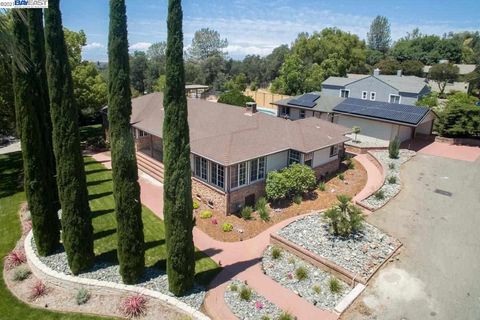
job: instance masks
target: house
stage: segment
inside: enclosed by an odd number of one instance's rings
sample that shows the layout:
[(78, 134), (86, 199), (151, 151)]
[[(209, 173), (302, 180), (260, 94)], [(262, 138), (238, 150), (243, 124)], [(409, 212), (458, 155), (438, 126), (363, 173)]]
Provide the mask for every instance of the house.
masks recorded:
[[(449, 93), (455, 91), (463, 92), (468, 94), (470, 85), (468, 81), (461, 81), (464, 80), (465, 76), (475, 71), (477, 65), (473, 64), (455, 64), (459, 69), (459, 75), (460, 81), (448, 82), (445, 88), (445, 93)], [(435, 81), (429, 79), (429, 73), (432, 66), (426, 65), (428, 66), (424, 66), (423, 71), (428, 82), (434, 92), (440, 92), (440, 89), (438, 85)], [(448, 60), (441, 60), (440, 63), (448, 63)]]
[(348, 74), (347, 77), (330, 77), (322, 83), (322, 92), (327, 96), (334, 96), (342, 98), (355, 98), (365, 100), (411, 105), (415, 105), (415, 102), (421, 97), (431, 92), (430, 88), (424, 78), (420, 78), (415, 76), (403, 76), (401, 70), (397, 71), (397, 75), (381, 75), (379, 69), (376, 69), (373, 75), (368, 75)]
[[(350, 139), (345, 136), (352, 130), (314, 117), (297, 121), (288, 121), (256, 111), (256, 104), (249, 109), (197, 99), (188, 99), (188, 118), (190, 133), (192, 179), (192, 195), (213, 208), (227, 214), (237, 211), (245, 206), (254, 206), (257, 199), (265, 194), (265, 180), (268, 172), (284, 168), (293, 163), (301, 163), (311, 166), (318, 178), (338, 170), (345, 142)], [(132, 99), (131, 125), (134, 134), (138, 168), (159, 180), (163, 181), (163, 158), (162, 131), (164, 115), (163, 94), (158, 92)]]
[(401, 142), (412, 139), (419, 135), (430, 135), (432, 131), (434, 121), (436, 117), (434, 113), (428, 108), (402, 104), (367, 100), (355, 98), (346, 98), (329, 96), (322, 92), (315, 92), (296, 97), (281, 100), (274, 103), (278, 108), (278, 117), (287, 118), (291, 120), (306, 119), (313, 117), (330, 121), (348, 128), (359, 127), (362, 135), (374, 138), (378, 140), (380, 146), (387, 146), (388, 142), (398, 136)]

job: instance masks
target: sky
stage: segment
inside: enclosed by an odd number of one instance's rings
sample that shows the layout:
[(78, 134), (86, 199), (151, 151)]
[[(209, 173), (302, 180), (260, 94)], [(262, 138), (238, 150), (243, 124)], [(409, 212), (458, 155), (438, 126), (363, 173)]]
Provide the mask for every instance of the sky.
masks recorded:
[[(480, 30), (478, 15), (480, 4), (479, 0), (298, 0), (182, 0), (184, 15), (184, 44), (186, 48), (190, 45), (195, 31), (202, 28), (217, 29), (223, 38), (227, 38), (229, 44), (226, 50), (231, 58), (240, 59), (249, 54), (267, 55), (276, 47), (282, 44), (291, 44), (300, 32), (315, 32), (327, 27), (336, 27), (357, 35), (364, 40), (371, 22), (376, 15), (384, 15), (390, 20), (392, 40), (397, 40), (416, 27), (423, 33), (441, 35), (448, 31)], [(108, 0), (61, 0), (61, 6), (64, 26), (74, 31), (83, 30), (87, 36), (87, 44), (83, 49), (83, 59), (94, 61), (107, 61), (108, 19)], [(166, 40), (167, 0), (126, 0), (130, 51), (145, 50), (153, 43)]]

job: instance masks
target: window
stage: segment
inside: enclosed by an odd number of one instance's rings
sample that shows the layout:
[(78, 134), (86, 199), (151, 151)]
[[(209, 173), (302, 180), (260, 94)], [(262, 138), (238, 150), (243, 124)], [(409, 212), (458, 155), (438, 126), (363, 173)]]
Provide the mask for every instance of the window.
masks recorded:
[(265, 176), (265, 157), (260, 157), (262, 158), (255, 159), (250, 161), (250, 181), (252, 182), (263, 179)]
[(282, 106), (281, 109), (281, 116), (289, 116), (290, 114), (290, 108), (288, 107)]
[(223, 189), (224, 187), (224, 166), (218, 164), (213, 162), (211, 162), (211, 183)]
[(299, 152), (295, 150), (289, 150), (288, 165), (290, 165), (296, 163), (300, 163), (300, 152)]
[(247, 174), (246, 176), (247, 170), (247, 164), (248, 163), (244, 162), (243, 163), (237, 164), (230, 167), (230, 188), (234, 188), (245, 185), (247, 182)]
[(299, 113), (300, 113), (300, 117), (301, 119), (305, 118), (305, 110), (300, 110)]
[(400, 102), (400, 97), (399, 95), (391, 94), (390, 94), (389, 98), (389, 102), (392, 103), (399, 104)]
[(376, 99), (376, 92), (370, 92), (370, 99), (371, 101), (375, 101)]
[(338, 145), (334, 145), (330, 147), (330, 157), (334, 157), (334, 156), (338, 155), (339, 148)]
[(312, 167), (313, 159), (314, 154), (313, 153), (309, 153), (304, 155), (304, 164), (308, 166)]
[(368, 96), (368, 92), (366, 91), (362, 91), (362, 98), (363, 100), (367, 100)]
[(148, 133), (144, 131), (137, 129), (137, 137), (143, 137), (148, 136)]
[(207, 161), (206, 159), (196, 155), (193, 157), (195, 157), (194, 161), (195, 163), (194, 172), (195, 176), (202, 179), (206, 181), (208, 177), (207, 170), (208, 170)]
[(346, 89), (341, 89), (340, 92), (340, 97), (344, 98), (348, 98), (349, 96), (350, 90)]

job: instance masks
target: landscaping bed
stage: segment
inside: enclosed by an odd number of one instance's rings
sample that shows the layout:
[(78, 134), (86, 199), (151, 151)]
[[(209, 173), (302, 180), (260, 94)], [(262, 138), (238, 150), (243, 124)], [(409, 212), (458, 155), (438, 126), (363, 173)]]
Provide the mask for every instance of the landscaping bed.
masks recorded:
[(333, 310), (338, 303), (349, 293), (350, 287), (344, 282), (337, 278), (290, 253), (287, 251), (275, 246), (270, 246), (264, 251), (262, 262), (262, 267), (266, 275), (316, 306), (322, 309)]
[(246, 284), (235, 279), (234, 281), (230, 282), (224, 294), (224, 298), (226, 303), (230, 309), (239, 319), (258, 320), (277, 319), (282, 314), (282, 310), (262, 296), (258, 294), (247, 286)]
[(295, 244), (343, 268), (352, 274), (368, 279), (372, 276), (375, 271), (396, 251), (401, 244), (398, 240), (384, 233), (375, 227), (365, 222), (361, 230), (346, 237), (334, 236), (330, 233), (328, 223), (324, 221), (322, 214), (313, 214), (295, 221), (278, 231), (278, 235)]
[(406, 162), (414, 156), (416, 152), (409, 150), (400, 150), (398, 159), (393, 159), (389, 158), (388, 150), (372, 152), (371, 153), (381, 164), (385, 173), (385, 180), (383, 186), (375, 193), (360, 202), (361, 205), (373, 210), (377, 210), (383, 206), (400, 192), (401, 188), (401, 179), (400, 175), (401, 165)]
[[(223, 213), (216, 212), (208, 207), (204, 204), (200, 203), (200, 207), (194, 211), (196, 219), (196, 226), (213, 238), (221, 241), (232, 242), (245, 240), (254, 237), (279, 222), (289, 218), (310, 212), (327, 208), (337, 201), (336, 196), (342, 194), (353, 196), (360, 192), (366, 184), (367, 179), (367, 175), (366, 171), (361, 164), (352, 158), (354, 165), (354, 169), (347, 169), (345, 165), (342, 165), (343, 181), (336, 175), (325, 182), (325, 191), (315, 190), (299, 204), (288, 202), (281, 203), (275, 206), (270, 205), (270, 221), (265, 221), (261, 220), (258, 214), (254, 212), (251, 220), (245, 220), (238, 216), (234, 215), (225, 216)], [(212, 210), (212, 216), (203, 220), (200, 216), (204, 210)], [(224, 232), (222, 228), (224, 223), (230, 223), (233, 227), (232, 232)]]

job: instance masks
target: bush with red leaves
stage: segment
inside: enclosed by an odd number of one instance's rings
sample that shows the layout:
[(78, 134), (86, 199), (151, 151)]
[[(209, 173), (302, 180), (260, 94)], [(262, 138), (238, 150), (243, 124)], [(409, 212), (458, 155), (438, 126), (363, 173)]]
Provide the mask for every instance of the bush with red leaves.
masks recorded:
[(138, 317), (146, 314), (146, 305), (147, 301), (146, 298), (140, 295), (135, 295), (137, 296), (131, 296), (124, 299), (121, 304), (120, 308), (122, 313), (127, 317), (131, 318)]
[(40, 280), (38, 280), (33, 286), (30, 290), (30, 299), (33, 300), (34, 300), (46, 294), (46, 287), (44, 283)]
[(5, 266), (6, 270), (10, 270), (26, 262), (26, 257), (24, 252), (20, 250), (12, 250), (5, 258)]

